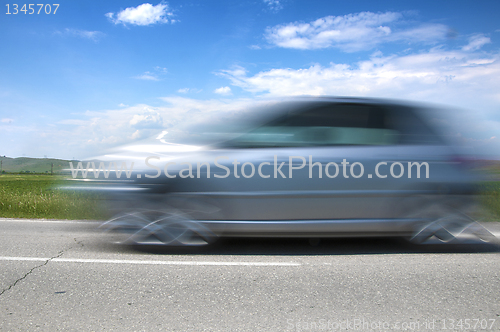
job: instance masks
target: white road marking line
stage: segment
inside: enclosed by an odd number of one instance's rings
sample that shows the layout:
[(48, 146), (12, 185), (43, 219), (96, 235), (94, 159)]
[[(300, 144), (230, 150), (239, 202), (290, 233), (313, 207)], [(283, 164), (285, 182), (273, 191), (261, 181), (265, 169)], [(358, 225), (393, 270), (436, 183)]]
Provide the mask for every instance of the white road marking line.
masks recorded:
[(38, 219), (26, 219), (4, 218), (0, 218), (0, 222), (6, 222), (27, 223), (68, 223), (77, 224), (90, 223), (95, 224), (102, 223), (105, 221), (100, 221), (78, 220), (60, 220)]
[(0, 261), (45, 261), (50, 260), (50, 262), (82, 263), (93, 263), (116, 264), (154, 265), (177, 265), (200, 266), (301, 266), (301, 263), (289, 262), (228, 262), (206, 261), (159, 261), (137, 260), (125, 260), (103, 259), (89, 259), (67, 258), (56, 258), (52, 259), (48, 258), (30, 257), (0, 257)]
[(0, 260), (7, 261), (46, 261), (50, 259), (51, 258), (45, 258), (27, 257), (0, 257)]

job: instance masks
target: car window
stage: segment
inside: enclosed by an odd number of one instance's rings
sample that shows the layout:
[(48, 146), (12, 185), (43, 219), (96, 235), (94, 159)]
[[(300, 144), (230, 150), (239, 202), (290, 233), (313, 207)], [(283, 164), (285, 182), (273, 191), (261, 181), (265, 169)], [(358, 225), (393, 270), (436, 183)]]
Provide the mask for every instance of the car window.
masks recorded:
[(398, 139), (397, 131), (389, 127), (387, 119), (387, 110), (377, 106), (361, 104), (339, 104), (329, 104), (305, 110), (293, 110), (281, 117), (249, 132), (231, 141), (231, 145), (242, 147), (285, 147), (308, 146), (341, 145), (382, 145), (395, 144)]
[(399, 143), (405, 145), (430, 145), (443, 144), (442, 138), (425, 120), (424, 113), (420, 112), (421, 110), (417, 108), (407, 107), (397, 107), (390, 118), (390, 126), (397, 128), (400, 134)]

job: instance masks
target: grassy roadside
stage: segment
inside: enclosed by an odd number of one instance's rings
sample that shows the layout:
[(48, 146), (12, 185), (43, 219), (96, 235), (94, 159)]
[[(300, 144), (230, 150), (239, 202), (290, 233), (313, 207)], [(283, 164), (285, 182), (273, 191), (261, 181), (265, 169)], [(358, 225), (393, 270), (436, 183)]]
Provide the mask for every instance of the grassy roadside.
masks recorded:
[(24, 174), (4, 174), (0, 176), (0, 217), (15, 218), (35, 218), (58, 219), (83, 219), (106, 220), (106, 215), (98, 195), (77, 191), (65, 191), (57, 190), (56, 187), (65, 183), (64, 176), (59, 176)]
[(494, 220), (499, 221), (500, 219), (500, 181), (489, 181), (491, 182), (486, 182), (482, 184), (483, 192), (481, 196), (481, 202), (487, 211), (492, 214), (488, 217), (486, 221)]
[[(98, 194), (79, 191), (63, 191), (55, 189), (58, 185), (65, 185), (65, 176), (59, 176), (24, 174), (2, 174), (0, 178), (0, 217), (17, 218), (76, 219), (106, 220), (108, 217), (103, 206), (101, 198)], [(488, 212), (487, 220), (500, 220), (500, 182), (490, 182), (482, 183), (483, 193), (481, 197), (481, 202)]]

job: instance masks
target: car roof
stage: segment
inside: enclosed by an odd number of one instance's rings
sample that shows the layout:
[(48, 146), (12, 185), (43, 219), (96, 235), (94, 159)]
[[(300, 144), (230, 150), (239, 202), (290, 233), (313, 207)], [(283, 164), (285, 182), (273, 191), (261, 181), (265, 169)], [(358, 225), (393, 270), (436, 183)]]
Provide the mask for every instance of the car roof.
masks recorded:
[(317, 102), (336, 103), (347, 103), (368, 104), (372, 104), (394, 106), (409, 107), (411, 108), (426, 107), (430, 106), (419, 102), (385, 98), (367, 97), (338, 96), (315, 96), (305, 95), (303, 96), (296, 96), (279, 98), (273, 99), (268, 99), (278, 102), (296, 102), (313, 103)]

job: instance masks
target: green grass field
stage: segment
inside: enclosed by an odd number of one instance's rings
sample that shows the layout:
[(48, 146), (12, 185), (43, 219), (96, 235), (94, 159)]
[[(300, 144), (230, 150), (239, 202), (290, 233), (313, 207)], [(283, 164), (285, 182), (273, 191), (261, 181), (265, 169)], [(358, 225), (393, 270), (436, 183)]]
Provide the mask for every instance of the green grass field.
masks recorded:
[(29, 173), (48, 174), (52, 172), (55, 174), (61, 173), (65, 169), (69, 168), (69, 161), (65, 160), (50, 158), (31, 158), (27, 157), (11, 158), (3, 156), (0, 156), (1, 168), (4, 171), (8, 173)]
[(57, 186), (64, 185), (65, 182), (64, 177), (60, 176), (25, 174), (4, 174), (0, 176), (0, 217), (17, 218), (73, 219), (84, 219), (105, 220), (107, 217), (100, 198), (98, 195), (79, 191), (66, 191), (58, 190)]
[[(0, 217), (21, 218), (71, 219), (82, 219), (105, 220), (109, 218), (104, 209), (102, 197), (97, 194), (80, 191), (57, 190), (57, 187), (66, 183), (63, 176), (24, 174), (2, 174), (0, 178)], [(500, 220), (500, 182), (487, 182), (482, 185), (484, 191), (481, 197), (481, 201), (488, 212), (486, 220)]]
[(500, 181), (491, 182), (487, 182), (482, 185), (483, 193), (481, 197), (481, 201), (486, 210), (491, 214), (488, 219), (492, 220), (500, 221)]

